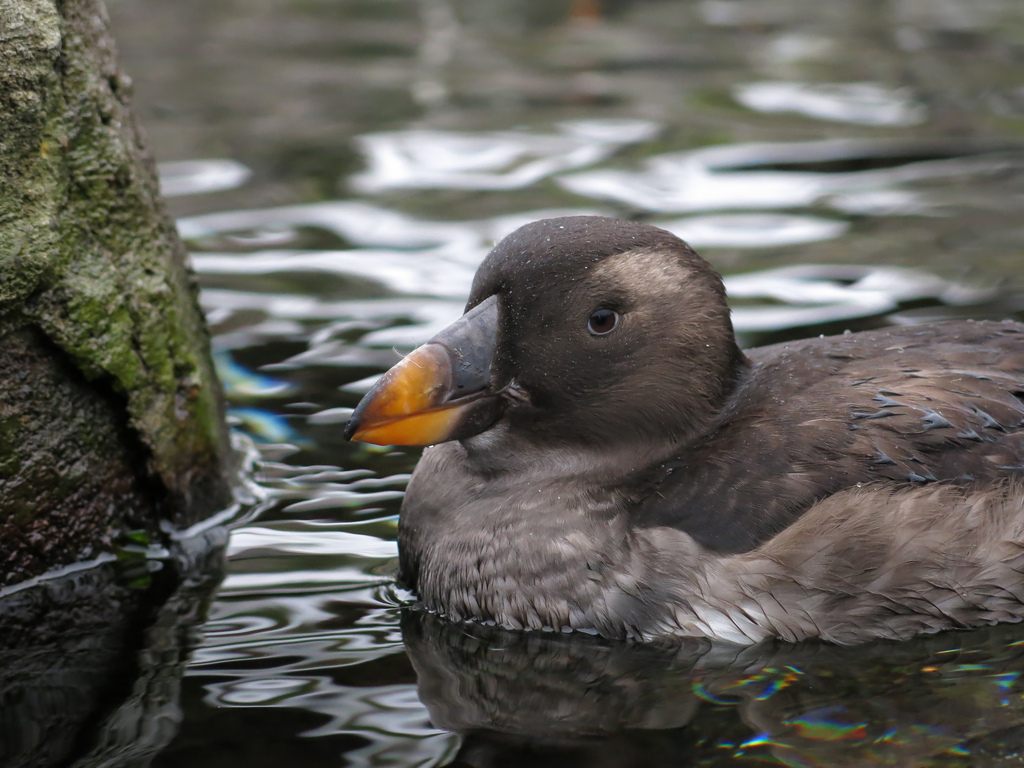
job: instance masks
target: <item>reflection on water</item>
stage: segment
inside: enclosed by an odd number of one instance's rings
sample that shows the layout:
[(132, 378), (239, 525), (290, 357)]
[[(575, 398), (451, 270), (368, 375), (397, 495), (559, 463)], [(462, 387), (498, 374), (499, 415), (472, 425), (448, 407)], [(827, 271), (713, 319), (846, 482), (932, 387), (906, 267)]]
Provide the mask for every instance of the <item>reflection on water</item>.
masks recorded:
[(851, 199), (862, 212), (866, 208), (880, 214), (923, 214), (935, 211), (936, 204), (920, 187), (925, 182), (964, 181), (972, 177), (1024, 168), (1024, 152), (979, 148), (976, 156), (963, 144), (939, 146), (909, 144), (905, 142), (835, 140), (792, 144), (733, 145), (657, 155), (646, 160), (642, 171), (597, 170), (561, 176), (558, 181), (568, 190), (589, 197), (614, 200), (650, 212), (680, 212), (722, 209), (779, 209), (808, 207), (818, 205), (849, 212)]
[(505, 132), (486, 134), (461, 134), (432, 131), (410, 131), (360, 136), (357, 144), (366, 156), (368, 170), (353, 177), (351, 183), (356, 191), (372, 193), (394, 188), (505, 190), (527, 187), (557, 172), (591, 165), (607, 158), (620, 147), (654, 138), (660, 129), (656, 124), (640, 121), (590, 121), (570, 121), (559, 126), (559, 133), (551, 135)]
[(237, 161), (226, 159), (211, 159), (162, 163), (158, 167), (161, 194), (165, 197), (200, 194), (231, 189), (241, 186), (251, 177), (251, 170)]
[(1024, 655), (1019, 629), (1005, 627), (966, 634), (948, 634), (911, 643), (880, 642), (849, 649), (818, 644), (767, 643), (739, 650), (693, 640), (674, 647), (632, 647), (542, 633), (511, 633), (475, 625), (457, 632), (430, 615), (407, 611), (401, 622), (407, 649), (418, 676), (419, 694), (434, 724), (465, 735), (459, 756), (473, 766), (509, 765), (509, 751), (526, 756), (540, 744), (558, 745), (559, 759), (575, 764), (638, 765), (720, 764), (732, 759), (794, 766), (957, 765), (966, 757), (1015, 755), (1024, 731), (1024, 687), (1020, 670)]
[(147, 765), (175, 737), (182, 715), (179, 703), (182, 674), (208, 599), (218, 580), (227, 532), (215, 526), (178, 533), (170, 551), (160, 551), (129, 548), (91, 568), (72, 568), (5, 589), (0, 605), (0, 766), (76, 765), (84, 767)]
[(108, 0), (126, 67), (135, 79), (138, 108), (162, 165), (164, 190), (190, 248), (236, 428), (259, 442), (260, 508), (232, 535), (227, 573), (180, 685), (181, 722), (170, 722), (156, 766), (427, 765), (1010, 765), (1023, 747), (1020, 628), (1008, 627), (851, 649), (771, 644), (744, 650), (691, 641), (676, 647), (634, 647), (545, 634), (513, 635), (475, 626), (451, 626), (401, 607), (408, 597), (393, 588), (397, 511), (417, 451), (345, 444), (340, 429), (363, 391), (400, 356), (460, 314), (475, 269), (493, 242), (524, 222), (549, 215), (599, 213), (640, 218), (678, 232), (725, 273), (743, 343), (941, 318), (1020, 316), (1024, 152), (1024, 12), (1018, 0), (968, 0), (820, 3), (803, 0), (540, 2), (536, 0), (265, 0), (259, 3)]
[(668, 230), (685, 240), (695, 248), (701, 249), (710, 247), (755, 248), (779, 247), (827, 240), (839, 237), (849, 229), (849, 222), (812, 216), (801, 216), (770, 213), (743, 213), (694, 216), (671, 220), (651, 222), (658, 226)]
[(735, 97), (739, 103), (754, 110), (767, 113), (784, 112), (795, 112), (819, 119), (858, 124), (882, 126), (911, 126), (924, 122), (927, 113), (923, 104), (914, 100), (908, 89), (890, 90), (873, 83), (819, 84), (792, 82), (762, 82), (737, 85), (734, 90)]

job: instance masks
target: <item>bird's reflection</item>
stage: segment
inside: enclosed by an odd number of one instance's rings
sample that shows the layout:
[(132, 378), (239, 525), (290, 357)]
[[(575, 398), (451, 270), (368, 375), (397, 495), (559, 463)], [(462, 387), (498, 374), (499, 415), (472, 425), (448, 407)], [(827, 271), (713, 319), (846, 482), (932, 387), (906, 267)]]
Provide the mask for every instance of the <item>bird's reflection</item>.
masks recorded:
[(418, 676), (419, 695), (435, 726), (461, 734), (463, 742), (453, 765), (492, 766), (585, 764), (589, 766), (704, 764), (766, 762), (788, 766), (961, 765), (984, 759), (987, 764), (1001, 764), (1019, 754), (1024, 742), (1024, 627), (1013, 625), (928, 636), (909, 642), (877, 642), (857, 647), (769, 642), (744, 649), (695, 640), (669, 645), (629, 645), (578, 635), (510, 632), (475, 624), (453, 624), (419, 610), (406, 610), (401, 621), (405, 643)]

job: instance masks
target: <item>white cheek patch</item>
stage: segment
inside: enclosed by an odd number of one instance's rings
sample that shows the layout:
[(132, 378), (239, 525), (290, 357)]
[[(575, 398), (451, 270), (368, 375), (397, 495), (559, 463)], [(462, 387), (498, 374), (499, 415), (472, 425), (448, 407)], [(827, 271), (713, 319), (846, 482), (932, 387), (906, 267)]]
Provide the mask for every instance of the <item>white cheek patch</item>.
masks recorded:
[(686, 284), (691, 278), (691, 273), (675, 258), (655, 249), (643, 249), (624, 253), (604, 259), (593, 270), (594, 280), (600, 285), (610, 285), (623, 286), (630, 296), (644, 295), (667, 299), (678, 298), (680, 286)]

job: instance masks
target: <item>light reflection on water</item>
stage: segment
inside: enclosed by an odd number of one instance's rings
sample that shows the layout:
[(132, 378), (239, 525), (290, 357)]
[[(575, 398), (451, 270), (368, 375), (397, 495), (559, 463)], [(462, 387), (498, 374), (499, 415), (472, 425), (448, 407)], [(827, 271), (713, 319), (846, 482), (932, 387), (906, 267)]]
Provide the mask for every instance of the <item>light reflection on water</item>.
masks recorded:
[(557, 134), (546, 135), (527, 133), (502, 132), (473, 134), (430, 131), (408, 131), (360, 136), (357, 144), (366, 156), (367, 170), (353, 177), (350, 184), (357, 192), (374, 193), (396, 188), (506, 190), (530, 186), (558, 172), (592, 165), (605, 159), (624, 146), (653, 139), (659, 133), (659, 125), (644, 121), (605, 121), (589, 120), (562, 123)]
[[(722, 209), (771, 209), (804, 208), (819, 204), (842, 212), (850, 207), (851, 197), (859, 210), (868, 209), (891, 215), (935, 213), (935, 204), (924, 191), (916, 191), (914, 183), (971, 179), (975, 176), (1022, 168), (1024, 153), (981, 148), (977, 157), (969, 156), (970, 148), (961, 144), (932, 146), (901, 142), (854, 140), (832, 140), (820, 142), (781, 144), (730, 145), (648, 157), (642, 171), (596, 170), (564, 175), (557, 180), (568, 190), (584, 196), (612, 200), (652, 212), (680, 212)], [(833, 173), (816, 170), (815, 165), (835, 165)], [(865, 166), (864, 170), (841, 170), (845, 167)]]
[(205, 159), (164, 163), (159, 165), (160, 192), (165, 197), (200, 194), (231, 189), (241, 186), (251, 177), (251, 170), (239, 162), (228, 159)]
[(911, 126), (924, 122), (927, 113), (924, 105), (917, 101), (908, 89), (888, 90), (874, 83), (861, 83), (815, 84), (795, 82), (762, 82), (737, 85), (733, 91), (739, 103), (754, 110), (767, 113), (792, 112), (823, 120), (869, 125)]
[[(446, 628), (428, 616), (405, 613), (393, 584), (397, 508), (417, 452), (347, 444), (339, 436), (350, 409), (382, 371), (460, 314), (476, 268), (493, 242), (528, 220), (586, 212), (642, 218), (681, 234), (724, 272), (744, 344), (955, 316), (999, 318), (1024, 311), (1016, 279), (1024, 247), (1020, 218), (1024, 178), (1024, 16), (1017, 0), (891, 4), (739, 0), (546, 5), (524, 2), (265, 2), (260, 17), (220, 0), (177, 9), (182, 51), (157, 56), (174, 34), (155, 35), (149, 15), (169, 12), (158, 0), (113, 0), (111, 7), (143, 117), (159, 155), (166, 146), (180, 163), (164, 166), (164, 188), (190, 248), (235, 424), (259, 443), (262, 512), (233, 533), (229, 569), (183, 683), (184, 722), (158, 765), (356, 764), (393, 765), (591, 764), (967, 765), (1007, 763), (1021, 740), (1020, 632), (1013, 627), (858, 650), (773, 646), (747, 651), (689, 643), (678, 649), (636, 648), (550, 636), (508, 636), (479, 627)], [(165, 62), (196, 56), (203, 76), (172, 75)]]

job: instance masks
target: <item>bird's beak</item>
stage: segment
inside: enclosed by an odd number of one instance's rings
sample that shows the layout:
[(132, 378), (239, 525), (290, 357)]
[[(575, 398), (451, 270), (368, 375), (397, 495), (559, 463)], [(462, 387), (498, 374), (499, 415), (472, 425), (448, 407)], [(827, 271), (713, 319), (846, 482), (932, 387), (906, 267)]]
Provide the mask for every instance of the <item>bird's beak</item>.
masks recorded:
[(497, 296), (491, 296), (406, 357), (384, 374), (358, 405), (343, 432), (346, 439), (382, 445), (424, 446), (471, 436), (489, 428), (502, 414), (502, 400), (492, 387), (492, 366), (497, 340), (498, 314)]

